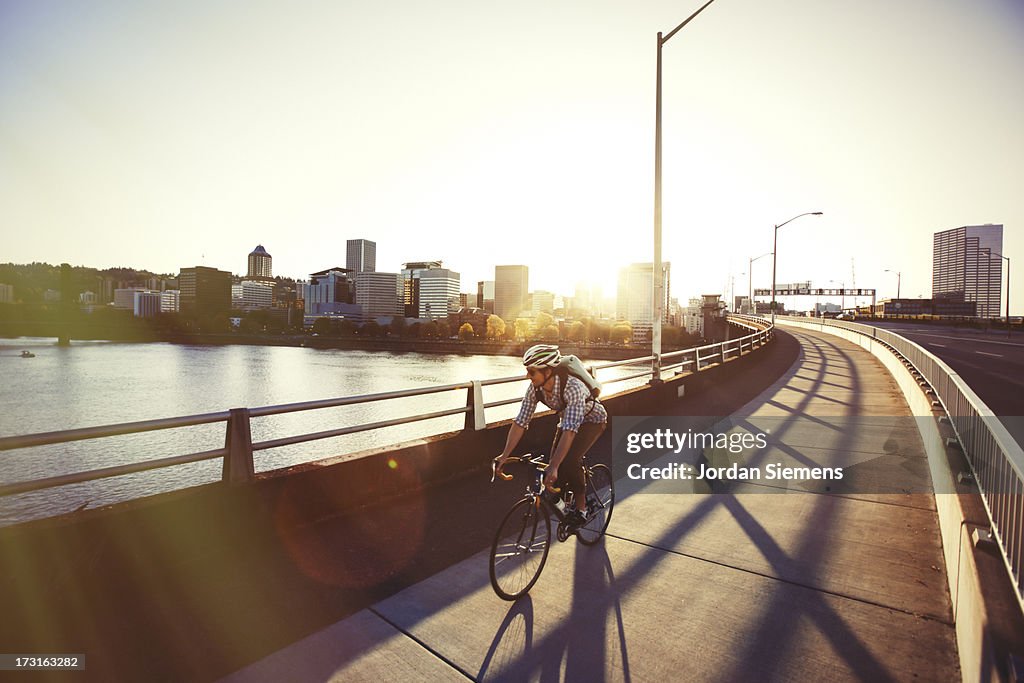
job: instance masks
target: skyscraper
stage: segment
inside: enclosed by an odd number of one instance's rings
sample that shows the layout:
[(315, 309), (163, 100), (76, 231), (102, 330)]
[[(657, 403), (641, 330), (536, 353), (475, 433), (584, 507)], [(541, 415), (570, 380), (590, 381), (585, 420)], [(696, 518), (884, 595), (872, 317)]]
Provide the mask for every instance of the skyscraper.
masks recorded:
[(935, 233), (933, 237), (933, 299), (976, 303), (978, 317), (996, 317), (1000, 316), (1002, 260), (997, 254), (1002, 254), (1003, 224), (986, 224), (974, 226), (965, 226)]
[[(617, 309), (616, 314), (619, 319), (628, 320), (632, 325), (635, 339), (644, 339), (653, 327), (654, 314), (653, 309), (653, 279), (653, 263), (636, 263), (620, 270), (617, 294)], [(664, 299), (663, 306), (663, 322), (667, 321), (669, 312), (670, 292), (670, 263), (664, 261), (663, 284)]]
[(367, 318), (374, 318), (384, 316), (402, 316), (404, 312), (402, 300), (403, 290), (403, 279), (401, 275), (396, 273), (361, 272), (354, 274), (355, 292), (355, 303), (362, 307), (364, 314)]
[(355, 304), (354, 284), (351, 278), (351, 272), (347, 269), (336, 267), (332, 267), (309, 275), (309, 283), (304, 287), (305, 315), (326, 315), (330, 314), (361, 318), (361, 311), (357, 311)]
[(513, 322), (527, 308), (528, 286), (528, 267), (524, 265), (506, 265), (495, 267), (494, 293), (494, 313), (506, 321)]
[(365, 239), (353, 239), (347, 241), (347, 253), (346, 268), (354, 272), (374, 272), (376, 264), (376, 243)]
[(273, 279), (272, 272), (272, 257), (266, 251), (262, 245), (258, 245), (248, 256), (248, 268), (247, 279), (256, 280), (269, 280)]
[(408, 262), (403, 267), (405, 316), (432, 320), (446, 317), (459, 308), (460, 274), (442, 267), (442, 262), (436, 262)]
[(182, 314), (192, 317), (209, 317), (228, 314), (231, 304), (231, 292), (232, 278), (230, 272), (202, 266), (181, 269), (178, 279), (180, 288), (180, 309)]

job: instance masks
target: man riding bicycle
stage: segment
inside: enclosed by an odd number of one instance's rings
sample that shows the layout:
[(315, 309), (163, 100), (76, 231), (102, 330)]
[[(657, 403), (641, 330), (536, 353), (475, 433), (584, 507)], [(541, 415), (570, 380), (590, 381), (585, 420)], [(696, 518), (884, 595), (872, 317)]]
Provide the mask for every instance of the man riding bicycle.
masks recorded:
[(561, 358), (558, 346), (539, 344), (527, 350), (523, 358), (531, 384), (524, 397), (518, 414), (511, 425), (504, 450), (495, 460), (498, 473), (515, 449), (527, 429), (539, 402), (560, 413), (560, 420), (552, 445), (552, 455), (544, 477), (544, 486), (550, 490), (560, 478), (573, 495), (575, 509), (566, 511), (570, 526), (580, 526), (585, 523), (585, 482), (582, 459), (607, 426), (607, 412), (582, 381), (564, 372), (557, 371)]

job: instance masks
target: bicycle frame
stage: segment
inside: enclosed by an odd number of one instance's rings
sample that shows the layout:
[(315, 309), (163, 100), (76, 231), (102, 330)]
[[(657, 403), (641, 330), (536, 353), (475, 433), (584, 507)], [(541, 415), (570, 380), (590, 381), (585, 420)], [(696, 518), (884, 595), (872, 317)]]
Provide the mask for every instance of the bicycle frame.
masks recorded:
[[(534, 481), (532, 487), (528, 485), (524, 495), (536, 504), (542, 502), (561, 524), (566, 522), (567, 514), (555, 504), (555, 500), (562, 495), (562, 489), (553, 487), (547, 489), (543, 483), (543, 477), (549, 464), (543, 459), (547, 456), (543, 454), (536, 455), (527, 454), (520, 456), (512, 456), (505, 462), (526, 462), (534, 465)], [(498, 474), (496, 461), (492, 461), (492, 473), (491, 482), (493, 483), (498, 476), (507, 481), (513, 479), (513, 475), (502, 472)], [(567, 500), (563, 498), (565, 505), (564, 510), (569, 510), (573, 504), (573, 498)], [(581, 466), (588, 470), (585, 455), (581, 461)], [(550, 496), (544, 495), (550, 492)]]

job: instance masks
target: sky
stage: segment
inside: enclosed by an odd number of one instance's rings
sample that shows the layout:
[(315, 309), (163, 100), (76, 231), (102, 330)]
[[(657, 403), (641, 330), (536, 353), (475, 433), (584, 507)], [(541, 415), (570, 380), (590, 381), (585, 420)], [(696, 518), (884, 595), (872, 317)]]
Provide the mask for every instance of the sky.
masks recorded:
[[(583, 280), (614, 294), (619, 267), (653, 259), (654, 147), (656, 34), (669, 32), (703, 2), (534, 1), (501, 4), (464, 1), (307, 2), (0, 0), (0, 262), (60, 262), (97, 267), (127, 266), (169, 273), (200, 264), (244, 274), (247, 254), (259, 243), (274, 256), (274, 274), (298, 278), (345, 262), (345, 240), (360, 238), (377, 242), (377, 270), (395, 272), (407, 261), (439, 260), (462, 275), (463, 292), (492, 277), (495, 264), (527, 264), (531, 287), (568, 295)], [(717, 0), (663, 47), (663, 259), (672, 263), (672, 295), (681, 298), (771, 286), (771, 258), (748, 260), (772, 251), (773, 226), (803, 212), (820, 211), (779, 229), (777, 281), (878, 289), (879, 298), (901, 295), (930, 297), (932, 233), (964, 225), (1003, 223), (1005, 255), (1011, 257), (1011, 314), (1024, 314), (1024, 4), (1018, 0), (923, 0), (836, 2), (816, 0)]]

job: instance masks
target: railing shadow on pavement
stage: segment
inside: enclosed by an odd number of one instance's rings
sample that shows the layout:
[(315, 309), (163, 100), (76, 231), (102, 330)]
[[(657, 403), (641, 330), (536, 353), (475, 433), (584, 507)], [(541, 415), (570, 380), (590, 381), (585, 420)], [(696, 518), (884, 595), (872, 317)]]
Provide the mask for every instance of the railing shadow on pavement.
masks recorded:
[[(621, 605), (623, 597), (643, 586), (659, 564), (681, 556), (698, 558), (674, 549), (715, 510), (724, 507), (743, 529), (747, 538), (768, 560), (780, 580), (759, 624), (754, 626), (732, 660), (737, 663), (734, 670), (721, 672), (723, 681), (756, 677), (763, 680), (780, 678), (787, 641), (795, 635), (797, 623), (808, 619), (816, 624), (854, 676), (864, 680), (891, 680), (895, 678), (853, 631), (829, 600), (836, 596), (795, 583), (790, 575), (796, 568), (818, 568), (829, 551), (808, 532), (798, 549), (787, 554), (772, 538), (769, 532), (748, 512), (733, 494), (707, 495), (655, 539), (641, 543), (647, 548), (630, 565), (614, 570), (603, 544), (590, 548), (577, 547), (577, 579), (573, 584), (571, 617), (540, 638), (531, 637), (532, 648), (523, 654), (520, 662), (509, 662), (509, 672), (535, 675), (540, 667), (539, 680), (556, 679), (564, 658), (581, 669), (576, 671), (588, 680), (605, 680), (604, 657), (595, 656), (594, 646), (604, 649), (604, 631), (609, 611), (614, 611), (625, 666), (623, 675), (628, 677), (628, 639), (624, 629)], [(814, 514), (808, 515), (815, 526), (829, 524), (834, 511), (829, 494), (807, 493), (819, 499)], [(803, 410), (811, 400), (812, 392), (802, 398), (775, 431), (781, 436), (802, 417)], [(609, 575), (608, 592), (602, 596), (594, 596), (591, 573), (596, 566)], [(834, 361), (826, 361), (824, 350), (818, 350), (821, 361), (816, 384), (832, 373)], [(845, 365), (853, 379), (852, 393), (856, 396), (860, 381), (847, 356)], [(612, 530), (609, 535), (616, 541), (633, 542)], [(800, 592), (799, 606), (793, 607), (793, 592)], [(822, 346), (831, 346), (842, 357), (847, 355), (833, 345), (821, 341)]]

